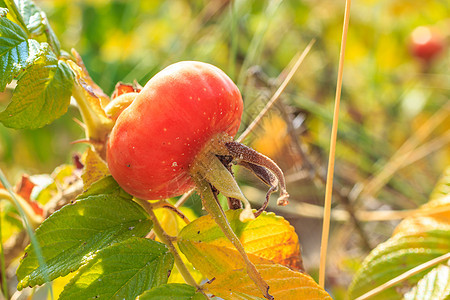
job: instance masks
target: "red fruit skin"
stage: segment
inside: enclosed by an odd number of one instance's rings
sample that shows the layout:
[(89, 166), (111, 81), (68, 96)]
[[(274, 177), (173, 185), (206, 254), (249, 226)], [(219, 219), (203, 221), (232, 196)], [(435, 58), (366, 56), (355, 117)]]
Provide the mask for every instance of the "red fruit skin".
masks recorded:
[(431, 62), (435, 58), (443, 51), (444, 45), (444, 40), (439, 34), (428, 27), (423, 26), (416, 28), (413, 32), (410, 44), (410, 50), (413, 56), (417, 58), (426, 62)]
[(441, 41), (440, 40), (432, 39), (434, 40), (430, 40), (426, 43), (419, 43), (413, 44), (412, 48), (412, 52), (415, 57), (422, 59), (426, 61), (430, 61), (440, 53), (443, 49), (443, 45)]
[(185, 61), (171, 65), (154, 76), (146, 85), (129, 107), (120, 114), (108, 140), (107, 155), (108, 167), (113, 177), (125, 191), (136, 197), (149, 200), (167, 198), (180, 195), (194, 187), (189, 171), (195, 157), (211, 138), (222, 132), (234, 137), (239, 127), (243, 109), (243, 102), (238, 88), (226, 74), (216, 67), (202, 62)]

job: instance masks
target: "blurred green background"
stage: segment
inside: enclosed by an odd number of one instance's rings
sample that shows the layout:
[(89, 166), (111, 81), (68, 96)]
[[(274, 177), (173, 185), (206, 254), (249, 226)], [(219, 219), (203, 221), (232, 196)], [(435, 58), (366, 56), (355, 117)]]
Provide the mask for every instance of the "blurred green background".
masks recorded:
[[(142, 85), (157, 72), (172, 63), (182, 60), (198, 60), (211, 63), (224, 70), (238, 85), (242, 92), (246, 107), (241, 130), (256, 116), (280, 83), (276, 79), (292, 60), (313, 39), (317, 40), (310, 53), (282, 96), (282, 100), (246, 141), (278, 162), (288, 177), (288, 187), (294, 203), (306, 202), (322, 205), (324, 186), (304, 173), (308, 161), (318, 173), (326, 171), (344, 7), (344, 1), (228, 1), (224, 0), (202, 1), (171, 1), (43, 0), (36, 2), (46, 13), (65, 50), (76, 49), (81, 55), (91, 75), (107, 94), (111, 94), (117, 81), (130, 82), (136, 80)], [(357, 209), (412, 209), (427, 201), (430, 192), (441, 173), (450, 162), (449, 138), (450, 53), (449, 49), (450, 27), (450, 4), (448, 0), (410, 1), (406, 0), (361, 0), (352, 4), (344, 73), (336, 165), (336, 185), (346, 194), (384, 167), (404, 141), (421, 138), (424, 124), (440, 112), (446, 118), (419, 143), (422, 147), (413, 160), (410, 156), (391, 180), (370, 201), (351, 203)], [(70, 143), (83, 137), (83, 131), (72, 119), (80, 118), (76, 107), (70, 107), (67, 115), (42, 129), (15, 131), (0, 125), (0, 166), (14, 183), (22, 173), (34, 174), (49, 173), (58, 165), (71, 161), (72, 154), (86, 147)], [(339, 298), (361, 258), (367, 253), (350, 222), (334, 222), (333, 227), (328, 282), (335, 297)], [(292, 210), (284, 215), (295, 225), (303, 247), (305, 265), (313, 274), (317, 268), (321, 219), (305, 217), (303, 212)], [(427, 26), (442, 39), (442, 51), (428, 63), (411, 54), (411, 34), (418, 26)], [(368, 242), (373, 246), (389, 237), (396, 222), (365, 222), (361, 228), (367, 235)], [(0, 94), (0, 108), (5, 108), (10, 99), (11, 91)], [(254, 185), (247, 173), (237, 172), (243, 184)], [(261, 194), (249, 187), (247, 193)], [(337, 201), (335, 208), (344, 209)], [(299, 151), (300, 146), (306, 158)]]

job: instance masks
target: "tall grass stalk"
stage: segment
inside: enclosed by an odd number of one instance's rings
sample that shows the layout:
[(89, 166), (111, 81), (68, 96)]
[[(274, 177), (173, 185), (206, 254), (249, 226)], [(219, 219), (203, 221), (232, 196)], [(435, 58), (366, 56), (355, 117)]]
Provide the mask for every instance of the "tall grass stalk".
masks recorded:
[(0, 266), (1, 266), (0, 270), (1, 274), (2, 287), (3, 294), (6, 299), (8, 298), (8, 290), (6, 274), (6, 263), (4, 254), (4, 250), (2, 240), (2, 229), (1, 204), (0, 207)]
[(340, 52), (335, 101), (331, 138), (330, 139), (330, 149), (327, 174), (324, 209), (324, 213), (321, 244), (320, 254), (319, 285), (323, 288), (325, 285), (326, 259), (329, 235), (331, 208), (332, 197), (334, 168), (336, 145), (338, 125), (339, 110), (343, 75), (343, 66), (349, 21), (351, 2), (351, 0), (346, 0), (343, 29)]

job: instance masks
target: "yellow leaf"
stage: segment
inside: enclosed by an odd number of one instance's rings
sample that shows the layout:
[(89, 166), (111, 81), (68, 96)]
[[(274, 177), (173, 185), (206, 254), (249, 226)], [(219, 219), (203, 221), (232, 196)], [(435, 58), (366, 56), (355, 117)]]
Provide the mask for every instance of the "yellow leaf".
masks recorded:
[(106, 176), (109, 175), (109, 171), (107, 167), (105, 162), (101, 159), (97, 153), (88, 148), (85, 155), (83, 174), (81, 175), (85, 189), (89, 187), (93, 183)]
[[(295, 269), (303, 269), (298, 239), (294, 229), (286, 220), (272, 213), (264, 213), (254, 220), (245, 223), (239, 222), (239, 215), (242, 210), (230, 210), (225, 213), (232, 228), (240, 240), (251, 261), (258, 264), (277, 263), (283, 264)], [(179, 248), (193, 264), (194, 267), (210, 278), (227, 271), (246, 267), (240, 255), (211, 217), (212, 216), (206, 215), (192, 222), (183, 229), (180, 233), (178, 241)]]
[(53, 297), (51, 297), (50, 293), (48, 296), (48, 300), (55, 299), (57, 299), (64, 289), (65, 285), (69, 283), (69, 281), (78, 273), (76, 272), (71, 272), (65, 276), (56, 278), (52, 282)]
[(402, 235), (409, 234), (407, 235), (417, 234), (431, 230), (435, 229), (442, 230), (446, 230), (450, 231), (450, 195), (445, 197), (439, 198), (431, 201), (422, 206), (421, 207), (417, 215), (405, 218), (396, 228), (392, 236)]
[[(293, 271), (283, 266), (275, 264), (269, 265), (256, 265), (263, 278), (269, 285), (269, 292), (276, 300), (288, 300), (293, 299), (300, 300), (304, 299), (313, 300), (325, 299), (330, 300), (332, 299), (325, 290), (320, 287), (311, 277), (305, 274)], [(224, 299), (231, 300), (237, 299), (241, 300), (252, 299), (264, 299), (260, 291), (253, 282), (247, 275), (245, 270), (237, 270), (233, 271), (229, 271), (216, 277), (211, 283), (204, 286), (209, 292)]]

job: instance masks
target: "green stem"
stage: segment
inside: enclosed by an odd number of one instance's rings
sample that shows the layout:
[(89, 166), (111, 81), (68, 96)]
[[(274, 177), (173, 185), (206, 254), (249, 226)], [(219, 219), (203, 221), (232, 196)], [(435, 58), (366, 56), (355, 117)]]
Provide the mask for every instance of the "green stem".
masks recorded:
[[(0, 181), (5, 188), (17, 209), (23, 222), (24, 222), (24, 226), (26, 230), (34, 249), (39, 265), (43, 267), (45, 273), (43, 274), (45, 281), (50, 282), (49, 277), (47, 266), (44, 258), (42, 252), (42, 250), (31, 225), (30, 224), (31, 222), (20, 203), (9, 182), (1, 169), (0, 170)], [(48, 286), (51, 299), (54, 299), (53, 295), (53, 291), (51, 283)]]
[(61, 54), (60, 43), (52, 29), (50, 25), (46, 16), (45, 17), (45, 27), (44, 32), (47, 39), (47, 41), (50, 46), (55, 53), (58, 58), (62, 55)]
[(201, 288), (194, 279), (184, 263), (180, 255), (172, 242), (171, 238), (167, 234), (162, 227), (153, 211), (152, 205), (147, 201), (140, 199), (135, 199), (145, 210), (149, 215), (153, 223), (153, 230), (159, 240), (167, 246), (174, 257), (175, 265), (187, 284), (193, 286), (199, 291), (201, 291)]
[(243, 202), (244, 208), (240, 216), (240, 221), (245, 222), (254, 219), (255, 217), (253, 213), (249, 202), (242, 193), (232, 174), (228, 170), (216, 156), (210, 152), (204, 152), (202, 159), (197, 159), (197, 164), (195, 167), (200, 176), (210, 183), (221, 193), (226, 197), (238, 199)]
[[(88, 87), (86, 86), (82, 86), (83, 82), (84, 82), (81, 77), (81, 68), (72, 61), (67, 61), (71, 67), (77, 74), (77, 79), (74, 86), (72, 94), (77, 103), (84, 123), (86, 127), (86, 136), (89, 141), (104, 160), (106, 156), (106, 150), (105, 145), (108, 136), (114, 124), (112, 120), (107, 117), (100, 104), (100, 100), (94, 95), (89, 94)], [(93, 97), (91, 99), (87, 97)]]
[(10, 13), (10, 15), (16, 23), (18, 23), (27, 34), (29, 37), (30, 35), (30, 33), (14, 1), (15, 0), (6, 0), (4, 1)]
[(248, 275), (261, 291), (266, 299), (275, 299), (269, 293), (269, 286), (263, 279), (253, 263), (249, 259), (247, 253), (246, 253), (242, 244), (232, 229), (225, 214), (217, 200), (213, 192), (209, 183), (200, 177), (193, 176), (197, 186), (197, 187), (202, 197), (202, 203), (205, 210), (210, 214), (221, 229), (224, 234), (234, 246), (240, 254), (246, 265)]
[(6, 274), (6, 263), (4, 254), (4, 250), (2, 240), (2, 226), (1, 221), (2, 223), (1, 204), (0, 207), (0, 263), (1, 269), (0, 267), (2, 286), (3, 294), (6, 300), (7, 298), (8, 300), (8, 290)]

